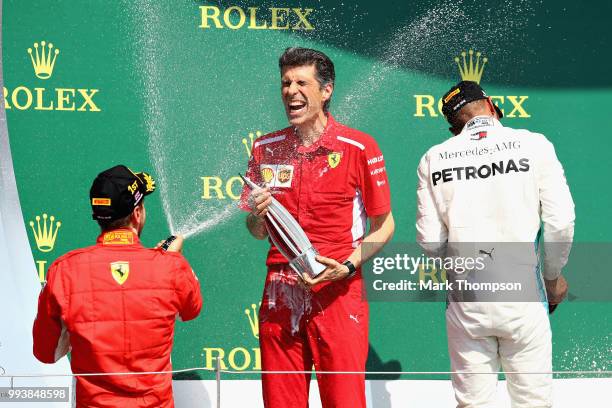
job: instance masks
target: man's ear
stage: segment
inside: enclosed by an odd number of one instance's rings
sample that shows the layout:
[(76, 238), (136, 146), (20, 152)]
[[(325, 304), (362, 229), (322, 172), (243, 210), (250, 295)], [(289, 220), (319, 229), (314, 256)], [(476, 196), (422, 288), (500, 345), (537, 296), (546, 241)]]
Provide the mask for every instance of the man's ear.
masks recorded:
[(144, 214), (143, 207), (143, 203), (141, 200), (141, 203), (135, 207), (132, 213), (131, 217), (131, 221), (134, 226), (135, 226), (139, 225), (142, 221)]
[(490, 112), (495, 118), (500, 119), (495, 108), (494, 102), (492, 101), (491, 97), (487, 97), (487, 102), (488, 108), (490, 111)]
[(334, 87), (333, 83), (327, 83), (322, 89), (322, 94), (326, 101), (330, 100), (333, 93)]

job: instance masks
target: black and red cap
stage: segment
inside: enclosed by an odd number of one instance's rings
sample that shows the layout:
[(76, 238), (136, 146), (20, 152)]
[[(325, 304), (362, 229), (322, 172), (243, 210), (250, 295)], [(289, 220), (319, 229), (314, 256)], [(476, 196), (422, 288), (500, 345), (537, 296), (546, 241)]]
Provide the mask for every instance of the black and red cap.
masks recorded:
[[(442, 98), (442, 112), (446, 118), (450, 118), (458, 112), (462, 107), (471, 102), (488, 98), (486, 92), (482, 89), (478, 83), (471, 81), (461, 81), (450, 89)], [(499, 118), (503, 118), (503, 114), (497, 105), (493, 104)]]
[(155, 189), (155, 182), (151, 176), (144, 172), (133, 173), (128, 167), (122, 165), (118, 165), (100, 173), (93, 182), (90, 191), (90, 200), (93, 212), (93, 219), (98, 220), (111, 221), (125, 217), (132, 213), (135, 207), (143, 200), (144, 196), (151, 194)]

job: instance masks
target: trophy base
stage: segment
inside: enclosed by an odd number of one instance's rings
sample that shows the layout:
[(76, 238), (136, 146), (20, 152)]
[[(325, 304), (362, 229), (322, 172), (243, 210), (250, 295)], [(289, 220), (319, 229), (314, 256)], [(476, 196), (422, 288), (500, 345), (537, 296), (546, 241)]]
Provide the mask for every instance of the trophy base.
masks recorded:
[(289, 263), (293, 270), (302, 276), (305, 274), (312, 278), (316, 277), (325, 270), (326, 266), (318, 262), (315, 258), (318, 254), (315, 248), (312, 246), (303, 253), (293, 259)]

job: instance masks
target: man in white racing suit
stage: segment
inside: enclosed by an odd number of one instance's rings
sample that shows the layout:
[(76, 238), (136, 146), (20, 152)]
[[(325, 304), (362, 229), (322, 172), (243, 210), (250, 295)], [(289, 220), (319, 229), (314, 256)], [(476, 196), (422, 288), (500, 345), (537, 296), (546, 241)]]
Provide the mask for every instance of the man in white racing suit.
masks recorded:
[[(472, 243), (478, 253), (488, 255), (491, 265), (497, 256), (491, 247), (478, 251), (480, 245), (498, 246), (500, 251), (514, 243), (531, 246), (532, 257), (524, 261), (525, 265), (511, 257), (513, 265), (504, 276), (510, 280), (517, 269), (529, 270), (541, 292), (541, 299), (525, 298), (520, 301), (449, 301), (446, 313), (448, 343), (452, 372), (452, 381), (459, 408), (488, 407), (494, 400), (498, 375), (488, 373), (505, 370), (508, 389), (514, 408), (552, 407), (552, 349), (548, 307), (561, 303), (567, 292), (567, 284), (560, 271), (566, 263), (573, 237), (574, 221), (574, 205), (563, 171), (553, 146), (543, 135), (501, 126), (499, 120), (503, 115), (477, 83), (463, 80), (443, 96), (443, 112), (451, 126), (453, 137), (431, 148), (421, 159), (418, 170), (417, 241), (429, 254), (444, 252), (455, 243)], [(537, 240), (543, 232), (546, 253), (541, 263)]]

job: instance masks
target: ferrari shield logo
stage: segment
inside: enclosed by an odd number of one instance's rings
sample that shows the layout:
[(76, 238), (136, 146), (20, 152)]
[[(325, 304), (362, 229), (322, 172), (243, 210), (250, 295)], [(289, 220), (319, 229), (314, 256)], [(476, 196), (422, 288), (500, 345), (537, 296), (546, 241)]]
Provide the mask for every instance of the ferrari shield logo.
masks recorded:
[(129, 273), (129, 262), (125, 261), (118, 261), (110, 264), (111, 274), (114, 279), (121, 285), (127, 280)]
[(341, 158), (341, 153), (335, 152), (331, 152), (333, 153), (328, 154), (328, 163), (329, 165), (332, 169), (338, 166), (340, 162)]

